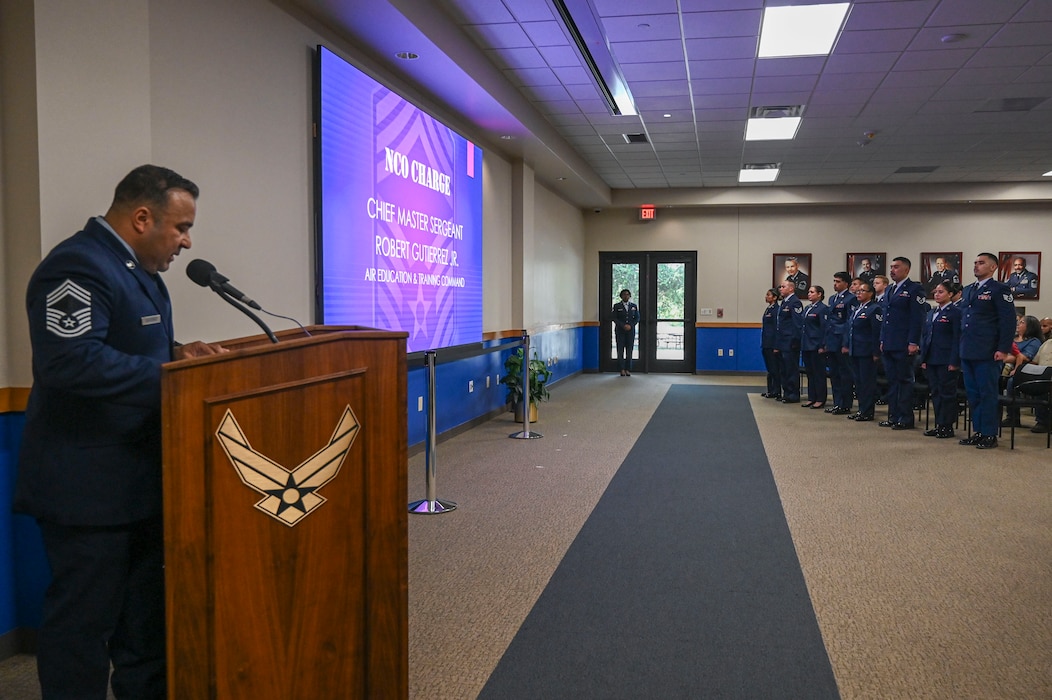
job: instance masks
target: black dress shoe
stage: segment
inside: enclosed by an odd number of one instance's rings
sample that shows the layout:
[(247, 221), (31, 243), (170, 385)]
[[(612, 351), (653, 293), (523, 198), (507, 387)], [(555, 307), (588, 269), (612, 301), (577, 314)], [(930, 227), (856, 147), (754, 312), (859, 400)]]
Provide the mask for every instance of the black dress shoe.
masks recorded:
[(817, 410), (820, 409), (824, 409), (825, 404), (823, 403), (814, 403), (809, 406), (809, 408)]
[(825, 413), (833, 413), (840, 408), (837, 406), (833, 406), (831, 407), (823, 409)]
[(978, 444), (978, 442), (984, 438), (980, 433), (975, 433), (970, 437), (965, 438), (958, 441), (960, 445), (969, 445), (969, 446)]
[(1023, 427), (1018, 419), (1006, 418), (1000, 422), (1000, 427)]
[(941, 431), (941, 428), (933, 428), (924, 431), (923, 435), (930, 437), (937, 437)]
[(813, 404), (810, 402), (806, 403), (801, 404), (801, 408), (806, 408), (808, 409), (813, 408)]
[(868, 422), (874, 420), (874, 416), (871, 414), (861, 414), (853, 419), (857, 422)]
[(1030, 429), (1030, 432), (1035, 433), (1045, 433), (1049, 432), (1048, 426), (1040, 423), (1036, 423), (1035, 426)]
[(883, 399), (880, 399), (876, 400), (876, 405), (887, 405), (887, 401)]
[(991, 449), (997, 447), (998, 443), (996, 436), (984, 436), (980, 441), (976, 443), (976, 449)]
[(911, 430), (915, 427), (913, 424), (897, 423), (892, 426), (893, 430)]
[(896, 421), (886, 420), (882, 420), (884, 421), (880, 421), (878, 425), (882, 427), (892, 427), (898, 424), (897, 423)]
[(952, 428), (953, 427), (946, 427), (941, 429), (936, 435), (936, 439), (944, 439), (956, 437)]
[(836, 407), (831, 413), (835, 415), (846, 415), (851, 413), (851, 409), (840, 407)]

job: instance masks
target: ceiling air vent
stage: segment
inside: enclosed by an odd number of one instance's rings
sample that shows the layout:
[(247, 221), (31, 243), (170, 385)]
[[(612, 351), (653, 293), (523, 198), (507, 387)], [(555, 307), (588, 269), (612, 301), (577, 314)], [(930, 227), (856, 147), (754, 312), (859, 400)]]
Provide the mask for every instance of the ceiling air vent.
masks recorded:
[(637, 133), (635, 134), (622, 134), (623, 137), (626, 143), (631, 144), (643, 144), (648, 143), (648, 139), (645, 133)]
[(749, 117), (753, 119), (786, 118), (787, 117), (801, 117), (804, 107), (803, 105), (784, 105), (782, 106), (760, 106), (750, 108), (750, 112)]
[(933, 172), (940, 166), (904, 166), (896, 170), (894, 174), (920, 174)]

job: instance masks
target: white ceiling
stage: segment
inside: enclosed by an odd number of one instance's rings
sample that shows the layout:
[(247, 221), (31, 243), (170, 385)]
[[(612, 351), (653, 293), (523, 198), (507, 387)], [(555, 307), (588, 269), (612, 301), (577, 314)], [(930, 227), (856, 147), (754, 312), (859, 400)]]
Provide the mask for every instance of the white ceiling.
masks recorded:
[[(291, 0), (292, 4), (352, 40), (381, 67), (415, 86), (509, 155), (523, 157), (544, 181), (566, 189), (568, 198), (584, 207), (611, 201), (611, 190), (630, 189), (769, 187), (773, 185), (738, 185), (738, 171), (745, 163), (782, 163), (775, 187), (949, 183), (1048, 182), (1041, 174), (1052, 170), (1052, 0), (856, 0), (830, 56), (774, 59), (755, 58), (763, 7), (815, 3), (810, 0), (586, 0), (635, 99), (639, 116), (612, 116), (549, 0)], [(743, 142), (745, 126), (751, 107), (804, 105), (802, 126), (793, 141)], [(625, 133), (646, 133), (648, 143), (625, 144)], [(1020, 98), (1033, 98), (1038, 104), (1024, 111), (1003, 111), (1020, 105)], [(422, 56), (416, 61), (398, 61), (393, 54), (408, 50)], [(953, 42), (942, 39), (955, 33), (964, 36)]]

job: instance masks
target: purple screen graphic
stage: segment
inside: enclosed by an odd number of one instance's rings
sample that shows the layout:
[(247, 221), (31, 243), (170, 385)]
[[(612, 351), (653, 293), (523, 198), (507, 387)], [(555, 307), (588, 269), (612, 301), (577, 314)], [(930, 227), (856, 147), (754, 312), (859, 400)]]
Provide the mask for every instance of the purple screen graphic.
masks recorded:
[(359, 325), (407, 332), (410, 352), (481, 341), (482, 329), (482, 150), (326, 49), (320, 46), (320, 143), (321, 233), (319, 246), (322, 323)]

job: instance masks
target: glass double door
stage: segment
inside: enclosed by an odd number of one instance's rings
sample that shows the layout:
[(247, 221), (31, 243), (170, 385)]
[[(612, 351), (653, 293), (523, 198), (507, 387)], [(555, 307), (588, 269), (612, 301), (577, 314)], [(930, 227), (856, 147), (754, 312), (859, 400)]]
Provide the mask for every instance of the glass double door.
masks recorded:
[(639, 307), (641, 319), (637, 329), (633, 351), (633, 372), (694, 372), (696, 367), (695, 350), (696, 267), (697, 257), (696, 251), (680, 252), (600, 252), (599, 298), (600, 340), (600, 371), (618, 371), (616, 340), (613, 330), (613, 305), (619, 301), (619, 292), (627, 288), (632, 294), (632, 299)]

